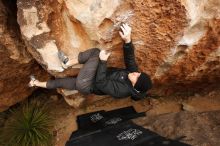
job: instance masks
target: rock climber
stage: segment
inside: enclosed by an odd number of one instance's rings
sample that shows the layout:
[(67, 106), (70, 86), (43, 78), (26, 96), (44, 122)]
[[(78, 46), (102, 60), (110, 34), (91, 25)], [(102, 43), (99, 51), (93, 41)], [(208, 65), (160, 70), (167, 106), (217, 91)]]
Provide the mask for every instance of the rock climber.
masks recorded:
[(79, 63), (84, 64), (76, 77), (57, 78), (53, 80), (49, 80), (45, 82), (42, 82), (34, 78), (30, 79), (29, 86), (33, 87), (33, 86), (45, 88), (50, 89), (61, 88), (71, 90), (77, 90), (81, 93), (86, 95), (92, 93), (98, 95), (109, 95), (116, 98), (122, 98), (126, 97), (131, 96), (132, 99), (137, 100), (141, 99), (145, 97), (147, 92), (152, 86), (152, 82), (150, 78), (147, 74), (143, 72), (139, 72), (137, 64), (135, 61), (134, 47), (131, 40), (131, 27), (127, 24), (120, 25), (121, 31), (119, 31), (120, 36), (124, 41), (123, 49), (124, 55), (124, 60), (126, 68), (115, 68), (111, 67), (107, 68), (107, 61), (111, 53), (109, 51), (101, 50), (97, 48), (93, 48), (86, 51), (78, 53), (78, 58), (72, 59), (65, 61), (63, 57), (58, 57), (63, 61), (62, 64), (64, 68), (66, 68)]

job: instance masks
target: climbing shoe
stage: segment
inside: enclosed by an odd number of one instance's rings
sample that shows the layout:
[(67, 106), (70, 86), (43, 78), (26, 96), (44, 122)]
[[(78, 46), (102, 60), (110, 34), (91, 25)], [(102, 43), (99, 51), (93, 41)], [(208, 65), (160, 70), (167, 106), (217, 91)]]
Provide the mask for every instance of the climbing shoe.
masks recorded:
[[(34, 75), (30, 75), (30, 81), (28, 85), (30, 87), (36, 86), (34, 84), (34, 82), (36, 79)], [(31, 85), (31, 80), (33, 83), (33, 85)]]
[(58, 51), (58, 57), (62, 63), (66, 64), (69, 60), (69, 59), (62, 51)]

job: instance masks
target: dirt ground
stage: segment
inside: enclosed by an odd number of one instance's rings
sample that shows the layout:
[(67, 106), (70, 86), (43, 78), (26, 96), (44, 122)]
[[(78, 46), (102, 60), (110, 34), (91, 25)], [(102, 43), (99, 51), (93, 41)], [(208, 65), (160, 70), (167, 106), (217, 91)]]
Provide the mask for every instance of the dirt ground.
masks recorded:
[[(77, 109), (69, 106), (62, 97), (55, 95), (50, 96), (50, 101), (49, 105), (51, 108), (54, 115), (55, 121), (54, 133), (55, 141), (55, 146), (64, 146), (70, 135), (73, 131), (77, 130), (76, 117), (82, 114), (100, 110), (110, 110), (133, 105), (138, 112), (146, 112), (146, 117), (135, 119), (134, 121), (139, 124), (158, 133), (163, 136), (173, 139), (183, 136), (187, 138), (182, 139), (180, 140), (188, 144), (202, 146), (200, 145), (209, 146), (219, 146), (220, 144), (219, 140), (220, 136), (220, 90), (216, 90), (218, 91), (213, 91), (205, 95), (201, 95), (197, 94), (193, 96), (189, 97), (180, 97), (176, 96), (170, 97), (165, 97), (149, 98), (139, 101), (133, 101), (129, 98), (123, 99), (115, 99), (105, 96), (102, 97), (92, 96), (87, 97), (87, 102), (91, 101), (82, 107)], [(90, 102), (97, 98), (101, 98), (95, 102)], [(78, 94), (75, 98), (80, 98)]]

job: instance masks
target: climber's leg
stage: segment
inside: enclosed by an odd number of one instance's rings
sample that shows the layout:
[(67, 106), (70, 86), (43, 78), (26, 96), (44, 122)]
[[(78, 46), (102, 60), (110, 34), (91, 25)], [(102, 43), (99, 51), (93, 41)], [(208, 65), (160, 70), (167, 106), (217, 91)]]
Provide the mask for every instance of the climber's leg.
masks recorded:
[(76, 90), (76, 78), (74, 77), (68, 77), (66, 78), (58, 78), (54, 80), (51, 80), (47, 81), (46, 86), (47, 89), (51, 89), (62, 88), (70, 90)]
[(81, 68), (79, 73), (76, 79), (76, 89), (80, 92), (84, 94), (88, 94), (91, 93), (91, 89), (93, 85), (93, 83), (95, 79), (96, 72), (99, 62), (99, 56), (100, 50), (96, 48), (94, 48), (80, 53), (78, 59), (79, 57), (79, 63), (84, 63), (84, 66)]
[[(79, 63), (82, 64), (86, 63), (90, 58), (96, 55), (97, 55), (97, 51), (99, 55), (99, 49), (97, 48), (93, 48), (91, 49), (87, 50), (83, 52), (81, 52), (78, 54), (78, 58), (73, 58), (71, 59), (69, 58), (65, 55), (60, 51), (58, 56), (59, 56), (60, 59), (62, 63), (62, 66), (65, 68), (67, 68), (71, 66)], [(66, 60), (68, 58), (68, 61), (67, 62), (63, 60)]]
[(42, 82), (38, 80), (33, 77), (33, 79), (32, 77), (29, 83), (30, 88), (31, 87), (35, 86), (36, 87), (40, 87), (50, 89), (62, 88), (70, 90), (76, 90), (76, 79), (75, 77), (59, 78), (52, 80), (50, 80), (46, 82)]
[(50, 80), (46, 82), (41, 82), (35, 79), (36, 80), (31, 80), (29, 84), (31, 86), (36, 86), (51, 89), (62, 88), (70, 90), (77, 90), (82, 93), (87, 94), (91, 93), (91, 90), (93, 82), (95, 78), (96, 72), (97, 66), (98, 68), (99, 58), (99, 54), (100, 50), (96, 48), (92, 48), (94, 49), (90, 49), (84, 52), (79, 53), (78, 59), (79, 63), (83, 64), (84, 62), (84, 66), (80, 69), (80, 71), (77, 77), (77, 78), (72, 77), (64, 78), (58, 78), (54, 80)]

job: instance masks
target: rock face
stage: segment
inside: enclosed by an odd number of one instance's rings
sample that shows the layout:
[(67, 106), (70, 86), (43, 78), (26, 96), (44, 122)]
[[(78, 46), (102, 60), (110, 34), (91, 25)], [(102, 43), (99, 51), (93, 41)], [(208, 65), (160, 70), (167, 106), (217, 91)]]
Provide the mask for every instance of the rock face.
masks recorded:
[(113, 51), (109, 61), (109, 66), (123, 67), (122, 41), (118, 34), (120, 23), (128, 23), (133, 27), (132, 39), (136, 49), (135, 51), (140, 70), (150, 74), (154, 82), (154, 87), (155, 91), (165, 94), (180, 91), (196, 92), (205, 89), (212, 89), (219, 86), (220, 76), (220, 13), (220, 2), (215, 0), (198, 0), (159, 0), (155, 1), (151, 0), (110, 0), (94, 0), (96, 1), (86, 0), (82, 1), (76, 0), (50, 0), (46, 1), (32, 0), (17, 0), (18, 12), (18, 22), (20, 26), (21, 32), (29, 51), (37, 61), (40, 64), (51, 74), (60, 77), (70, 75), (75, 75), (77, 72), (77, 66), (64, 71), (58, 59), (57, 54), (58, 50), (62, 50), (71, 58), (75, 58), (79, 52), (94, 47), (111, 50)]
[(16, 14), (10, 10), (16, 10), (16, 3), (10, 0), (9, 1), (0, 1), (0, 59), (1, 57), (0, 63), (1, 67), (0, 72), (0, 111), (4, 110), (27, 97), (32, 93), (33, 89), (30, 89), (27, 85), (29, 81), (29, 74), (36, 73), (39, 77), (44, 78), (48, 76), (48, 75), (32, 58), (28, 52), (26, 51), (27, 49), (24, 43), (21, 38), (20, 34), (19, 27), (16, 20)]
[[(29, 81), (28, 76), (33, 72), (45, 79), (47, 76), (43, 69), (56, 77), (72, 76), (77, 74), (80, 66), (74, 66), (71, 68), (64, 70), (61, 65), (57, 55), (58, 50), (61, 50), (71, 58), (76, 58), (79, 52), (93, 47), (97, 47), (103, 49), (112, 50), (112, 54), (109, 60), (109, 66), (119, 67), (123, 67), (122, 41), (118, 33), (119, 27), (122, 23), (128, 23), (132, 28), (132, 39), (135, 46), (136, 59), (139, 65), (141, 71), (148, 73), (152, 78), (154, 82), (154, 87), (151, 92), (163, 94), (169, 94), (180, 92), (189, 94), (206, 90), (212, 90), (219, 87), (220, 75), (220, 2), (215, 0), (154, 0), (110, 0), (82, 0), (49, 0), (45, 1), (35, 0), (2, 0), (0, 3), (0, 34), (1, 62), (0, 95), (0, 108), (6, 108), (26, 97), (32, 92), (25, 84)], [(33, 60), (36, 60), (39, 65)]]

